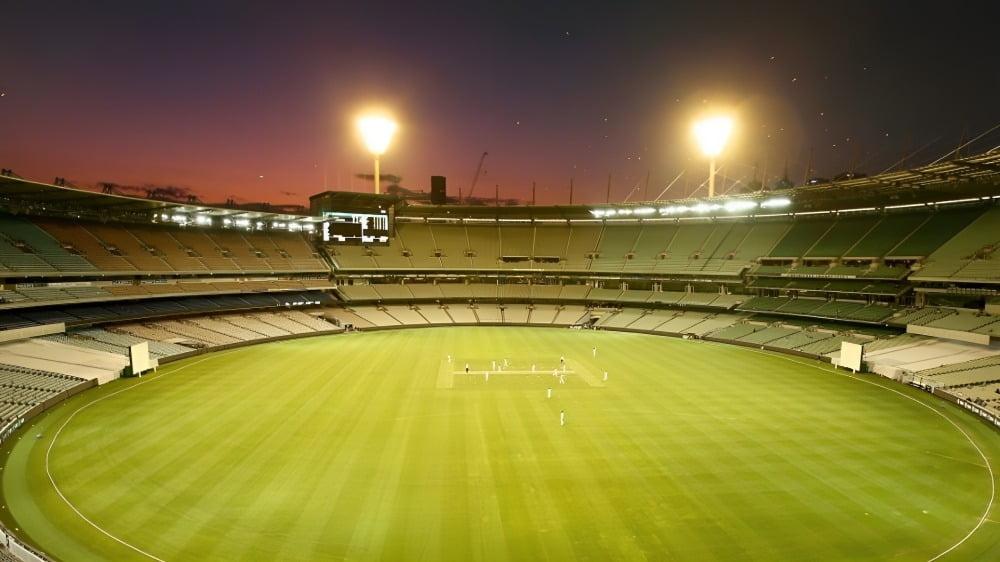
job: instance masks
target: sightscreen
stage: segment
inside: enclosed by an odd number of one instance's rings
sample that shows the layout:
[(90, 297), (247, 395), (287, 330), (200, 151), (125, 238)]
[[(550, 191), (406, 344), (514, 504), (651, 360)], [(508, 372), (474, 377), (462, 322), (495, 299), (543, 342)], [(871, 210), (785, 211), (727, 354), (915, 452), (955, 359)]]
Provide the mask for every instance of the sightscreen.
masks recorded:
[(149, 345), (147, 341), (129, 346), (129, 351), (132, 373), (138, 375), (145, 371), (149, 370), (152, 366), (150, 362), (149, 351)]
[(849, 368), (856, 372), (862, 370), (863, 350), (863, 346), (859, 344), (843, 341), (842, 343), (839, 363), (841, 367)]

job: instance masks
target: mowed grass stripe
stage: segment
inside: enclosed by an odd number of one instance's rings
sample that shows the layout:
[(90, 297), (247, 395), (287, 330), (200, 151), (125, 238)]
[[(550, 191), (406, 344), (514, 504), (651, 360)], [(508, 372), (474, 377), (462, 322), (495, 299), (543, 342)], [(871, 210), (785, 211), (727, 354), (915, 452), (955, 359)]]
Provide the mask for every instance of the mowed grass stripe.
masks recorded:
[[(58, 470), (58, 452), (53, 455), (53, 474), (70, 500), (90, 519), (115, 536), (129, 536), (133, 544), (140, 548), (149, 546), (149, 542), (144, 541), (145, 536), (157, 537), (159, 533), (155, 529), (146, 529), (141, 526), (148, 521), (143, 517), (152, 514), (143, 499), (153, 502), (157, 501), (158, 496), (150, 494), (143, 486), (140, 476), (121, 469), (136, 466), (125, 452), (141, 455), (144, 451), (133, 436), (147, 433), (141, 417), (125, 416), (126, 423), (96, 437), (85, 437), (80, 441), (98, 441), (102, 454), (102, 462), (92, 462), (89, 466), (72, 473)], [(113, 399), (95, 404), (79, 414), (82, 420), (89, 416), (102, 417)], [(102, 490), (101, 494), (85, 493), (88, 485)], [(72, 430), (70, 425), (65, 436), (68, 441), (72, 438)], [(147, 380), (145, 384), (156, 384), (156, 380)], [(136, 552), (128, 551), (128, 555), (137, 556)], [(131, 446), (136, 443), (135, 451)]]
[[(328, 410), (338, 412), (336, 421), (328, 428), (331, 440), (325, 445), (336, 455), (331, 455), (326, 477), (317, 482), (318, 486), (299, 519), (304, 519), (308, 514), (328, 523), (319, 527), (327, 531), (321, 537), (311, 534), (306, 544), (327, 556), (340, 555), (352, 544), (356, 528), (355, 520), (362, 498), (357, 497), (359, 491), (373, 488), (371, 468), (376, 463), (364, 464), (357, 474), (351, 474), (358, 451), (364, 452), (371, 447), (384, 447), (384, 437), (400, 411), (398, 403), (386, 400), (398, 396), (407, 396), (407, 391), (393, 387), (406, 378), (397, 364), (393, 371), (368, 357), (362, 369), (346, 375), (356, 380), (368, 381), (367, 393), (343, 404), (333, 400)], [(372, 390), (370, 384), (375, 378), (380, 386)], [(343, 459), (345, 453), (355, 454)], [(352, 409), (345, 413), (342, 408)], [(365, 421), (376, 420), (374, 424)]]
[[(132, 536), (141, 534), (140, 529), (150, 529), (153, 540), (166, 529), (170, 530), (172, 522), (184, 522), (182, 529), (200, 528), (210, 529), (225, 518), (225, 507), (221, 507), (222, 515), (211, 518), (202, 514), (197, 506), (198, 502), (217, 495), (210, 483), (218, 481), (217, 475), (232, 468), (233, 458), (219, 457), (220, 441), (219, 434), (205, 429), (212, 427), (213, 415), (202, 414), (189, 417), (156, 419), (161, 423), (174, 423), (182, 435), (167, 441), (151, 441), (161, 444), (162, 449), (160, 456), (152, 455), (144, 447), (138, 446), (133, 449), (143, 457), (130, 460), (124, 466), (142, 466), (148, 473), (143, 484), (149, 492), (136, 496), (141, 499), (132, 506), (141, 511), (142, 507), (153, 519), (148, 521), (119, 508), (106, 515), (106, 520), (124, 522), (137, 530)], [(227, 396), (212, 392), (208, 395), (217, 397), (217, 405), (212, 406), (215, 415), (227, 415), (226, 408), (239, 411), (239, 403), (227, 400)], [(240, 451), (239, 429), (253, 429), (247, 425), (238, 425), (225, 443)], [(145, 503), (161, 507), (152, 511)], [(194, 375), (209, 376), (204, 373), (185, 373)], [(213, 386), (207, 378), (202, 384)], [(183, 535), (179, 543), (184, 544)], [(195, 406), (194, 412), (201, 412)]]
[[(563, 492), (553, 503), (557, 512), (555, 522), (542, 522), (549, 529), (556, 522), (569, 543), (573, 557), (584, 559), (595, 552), (609, 552), (633, 560), (642, 553), (633, 541), (617, 541), (612, 537), (631, 537), (629, 523), (619, 510), (620, 496), (607, 483), (620, 481), (618, 469), (593, 446), (586, 426), (604, 427), (618, 422), (606, 418), (600, 410), (586, 407), (584, 402), (592, 393), (566, 389), (557, 393), (554, 402), (537, 393), (527, 396), (513, 396), (514, 400), (504, 409), (523, 412), (522, 419), (528, 418), (528, 423), (511, 427), (523, 430), (510, 436), (516, 442), (530, 443), (531, 488), (526, 492), (536, 495), (536, 490), (555, 489)], [(564, 406), (574, 413), (566, 426), (556, 426), (557, 410)], [(539, 428), (539, 436), (526, 428)], [(557, 451), (553, 459), (550, 451)]]
[(474, 431), (466, 421), (469, 417), (470, 404), (463, 395), (448, 391), (438, 391), (438, 396), (445, 401), (447, 414), (462, 422), (456, 423), (449, 419), (447, 436), (442, 436), (444, 472), (441, 477), (446, 479), (439, 491), (439, 499), (441, 503), (441, 522), (439, 540), (442, 546), (442, 560), (447, 559), (446, 554), (450, 552), (471, 553), (473, 548), (470, 525), (478, 525), (480, 513), (475, 511), (471, 501), (475, 484), (467, 478), (472, 451), (476, 450), (480, 439), (470, 440), (467, 436)]
[[(350, 548), (358, 548), (355, 537), (362, 522), (359, 515), (364, 508), (366, 491), (382, 488), (388, 482), (380, 482), (376, 472), (388, 438), (407, 393), (398, 386), (406, 380), (373, 358), (349, 353), (346, 349), (337, 356), (347, 364), (338, 376), (352, 379), (352, 383), (357, 382), (354, 392), (343, 397), (327, 396), (328, 403), (322, 408), (332, 415), (329, 424), (315, 429), (326, 439), (315, 446), (330, 449), (329, 463), (317, 468), (323, 475), (315, 479), (315, 487), (302, 512), (294, 522), (299, 526), (303, 520), (329, 520), (332, 513), (337, 515), (330, 536), (320, 537), (308, 532), (308, 541), (301, 545), (311, 549), (319, 556), (348, 556)], [(290, 541), (281, 541), (280, 545), (287, 546)], [(300, 527), (309, 530), (312, 525)], [(360, 548), (367, 551), (367, 545)]]
[(398, 420), (411, 428), (402, 451), (406, 461), (394, 500), (394, 508), (388, 516), (390, 529), (398, 529), (402, 540), (387, 540), (382, 554), (385, 559), (442, 560), (448, 547), (447, 537), (442, 537), (443, 521), (453, 495), (453, 482), (447, 469), (452, 422), (449, 418), (451, 414), (435, 391), (427, 388), (434, 379), (430, 378), (410, 391), (419, 395), (411, 418)]
[[(709, 344), (617, 333), (505, 328), (437, 328), (282, 342), (215, 356), (197, 369), (182, 370), (107, 403), (94, 419), (80, 414), (78, 434), (58, 443), (59, 471), (74, 483), (74, 493), (109, 515), (139, 543), (156, 545), (165, 559), (471, 559), (759, 559), (926, 559), (957, 540), (977, 519), (989, 488), (978, 454), (944, 421), (922, 406), (861, 383), (763, 353)], [(593, 388), (578, 376), (545, 399), (545, 377), (480, 381), (455, 389), (435, 389), (437, 373), (447, 353), (489, 359), (566, 356), (572, 368), (588, 369), (594, 381), (607, 368), (611, 379)], [(971, 432), (996, 454), (996, 435), (973, 424)], [(976, 552), (995, 552), (995, 542), (976, 535)], [(115, 463), (127, 463), (126, 480), (113, 483)], [(166, 504), (154, 485), (181, 491)], [(86, 473), (108, 489), (87, 488)], [(73, 536), (85, 541), (86, 530), (71, 525)], [(567, 426), (558, 426), (558, 410), (567, 411)], [(120, 488), (141, 491), (130, 500)], [(135, 421), (107, 425), (108, 419)]]
[(378, 422), (373, 425), (372, 444), (378, 449), (371, 459), (371, 465), (365, 468), (371, 483), (359, 497), (360, 503), (354, 513), (355, 525), (351, 546), (347, 551), (347, 558), (380, 558), (389, 532), (388, 525), (403, 474), (408, 468), (405, 455), (407, 442), (414, 426), (413, 418), (416, 410), (416, 395), (411, 387), (414, 377), (405, 375), (409, 372), (408, 365), (401, 364), (394, 369), (386, 370), (378, 395), (372, 403), (380, 408), (367, 414)]
[[(355, 532), (356, 516), (360, 501), (360, 494), (366, 487), (377, 485), (371, 477), (372, 463), (362, 461), (371, 451), (382, 447), (384, 427), (395, 414), (390, 403), (382, 404), (382, 396), (394, 393), (394, 382), (391, 377), (373, 373), (382, 371), (382, 366), (370, 364), (370, 358), (353, 358), (348, 371), (337, 376), (352, 380), (352, 391), (337, 399), (331, 398), (328, 410), (334, 416), (329, 427), (323, 429), (326, 437), (323, 476), (316, 481), (315, 491), (306, 503), (297, 523), (307, 531), (306, 544), (311, 544), (317, 557), (343, 557), (352, 543)], [(378, 386), (373, 386), (369, 376), (379, 376)]]
[[(183, 456), (171, 459), (147, 459), (151, 465), (163, 467), (166, 472), (150, 482), (154, 483), (162, 478), (188, 508), (185, 515), (216, 534), (222, 535), (227, 522), (242, 506), (231, 501), (247, 486), (257, 486), (260, 464), (269, 473), (268, 456), (257, 452), (271, 450), (285, 440), (295, 428), (277, 426), (274, 422), (252, 416), (258, 403), (249, 400), (243, 384), (234, 384), (230, 373), (217, 376), (210, 386), (208, 395), (212, 397), (212, 404), (203, 406), (191, 416), (183, 418), (184, 427), (195, 439), (181, 441), (178, 447)], [(310, 391), (309, 381), (298, 381), (298, 384), (285, 386), (283, 394), (275, 395), (276, 409), (286, 411)], [(221, 433), (214, 427), (217, 418), (238, 420)], [(234, 480), (227, 479), (226, 475), (237, 470), (244, 474), (246, 478)], [(215, 505), (219, 510), (214, 515), (206, 515), (205, 505)], [(191, 490), (201, 492), (194, 497), (187, 497)]]
[[(311, 482), (317, 473), (318, 461), (323, 447), (317, 446), (326, 424), (320, 404), (331, 381), (316, 378), (310, 386), (310, 377), (299, 377), (297, 367), (290, 362), (277, 365), (291, 390), (289, 399), (280, 410), (284, 413), (268, 418), (272, 422), (265, 432), (262, 428), (265, 439), (253, 445), (252, 449), (259, 452), (239, 461), (248, 477), (244, 482), (229, 481), (214, 500), (208, 496), (199, 504), (199, 511), (210, 513), (214, 502), (229, 506), (233, 516), (225, 518), (215, 531), (222, 540), (215, 543), (215, 550), (203, 547), (191, 552), (207, 552), (210, 559), (247, 559), (247, 555), (276, 559), (286, 541), (299, 541), (296, 522), (300, 506), (312, 492)], [(254, 526), (248, 526), (247, 521), (255, 521)], [(239, 545), (235, 549), (224, 545)]]
[[(558, 426), (558, 408), (539, 388), (538, 392), (522, 391), (506, 391), (490, 394), (493, 403), (486, 419), (493, 427), (488, 433), (490, 461), (497, 467), (496, 476), (500, 489), (505, 492), (498, 496), (503, 517), (493, 524), (502, 525), (509, 536), (517, 538), (511, 544), (510, 556), (514, 559), (524, 559), (534, 553), (542, 553), (546, 559), (566, 559), (572, 551), (572, 522), (565, 509), (565, 491), (556, 484), (567, 478), (560, 460), (567, 455), (569, 435), (566, 428)], [(561, 390), (556, 396), (564, 395), (571, 391)]]

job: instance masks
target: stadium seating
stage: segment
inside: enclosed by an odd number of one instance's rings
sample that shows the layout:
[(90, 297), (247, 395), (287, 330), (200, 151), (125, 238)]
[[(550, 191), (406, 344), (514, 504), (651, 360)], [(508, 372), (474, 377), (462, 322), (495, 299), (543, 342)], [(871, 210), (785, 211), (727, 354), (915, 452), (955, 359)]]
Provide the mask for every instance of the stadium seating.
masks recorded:
[(415, 326), (423, 325), (428, 323), (425, 317), (421, 315), (419, 311), (410, 307), (402, 305), (389, 305), (384, 307), (384, 312), (389, 316), (396, 320), (400, 325)]
[[(711, 327), (703, 325), (706, 320), (710, 315), (707, 313), (702, 313), (690, 311), (681, 311), (668, 316), (665, 321), (654, 328), (653, 331), (664, 333), (673, 333), (677, 334), (688, 333), (702, 333)], [(731, 322), (734, 317), (729, 317)]]
[(534, 231), (534, 243), (532, 256), (536, 258), (559, 259), (554, 263), (549, 261), (536, 263), (547, 269), (561, 269), (563, 264), (569, 257), (568, 248), (572, 230), (563, 225), (554, 225), (542, 223), (535, 226)]
[(964, 208), (944, 211), (931, 215), (928, 219), (887, 254), (889, 258), (910, 257), (923, 257), (927, 256), (983, 213), (983, 209), (979, 208)]
[(87, 384), (82, 378), (18, 365), (0, 363), (0, 422), (5, 422), (24, 415), (33, 408), (73, 388)]
[(478, 322), (478, 318), (475, 313), (474, 310), (467, 305), (457, 304), (447, 306), (447, 312), (455, 324), (475, 324)]
[(769, 257), (794, 258), (805, 256), (810, 249), (833, 228), (835, 219), (824, 217), (818, 218), (817, 217), (797, 219), (788, 231), (769, 253)]
[[(322, 244), (300, 233), (125, 222), (0, 214), (0, 331), (64, 322), (68, 332), (36, 338), (45, 343), (124, 358), (131, 344), (148, 340), (152, 357), (165, 360), (207, 348), (344, 330), (347, 324), (359, 329), (436, 325), (510, 324), (544, 326), (583, 326), (676, 335), (688, 334), (819, 355), (835, 354), (844, 340), (863, 344), (872, 357), (891, 365), (932, 340), (899, 334), (908, 324), (1000, 337), (1000, 318), (983, 310), (983, 300), (996, 292), (1000, 277), (996, 235), (1000, 206), (984, 200), (952, 205), (916, 205), (863, 211), (745, 217), (624, 218), (567, 220), (560, 215), (510, 218), (481, 211), (425, 218), (404, 210), (388, 242), (359, 245)], [(991, 385), (982, 378), (994, 365), (969, 364), (967, 368), (934, 373), (934, 355), (906, 362), (906, 368), (954, 385)], [(299, 305), (322, 310), (323, 317), (298, 309)], [(863, 325), (886, 330), (865, 332)]]
[(65, 246), (26, 218), (0, 213), (0, 264), (13, 273), (87, 273), (91, 274), (97, 271), (96, 267), (81, 256), (70, 251), (71, 246)]
[(447, 311), (439, 305), (432, 303), (417, 305), (416, 309), (427, 324), (442, 325), (452, 324), (453, 322)]
[(421, 224), (411, 223), (397, 223), (395, 233), (399, 241), (400, 251), (407, 254), (412, 267), (418, 269), (442, 269), (442, 264), (438, 247), (435, 241), (430, 227)]
[(600, 224), (570, 224), (569, 229), (569, 234), (565, 257), (564, 271), (584, 271), (589, 270), (594, 257), (597, 251), (603, 228)]
[(807, 258), (835, 258), (843, 255), (863, 236), (872, 229), (877, 222), (877, 217), (869, 215), (844, 217), (833, 224), (831, 228), (806, 251), (801, 255)]
[(1000, 238), (997, 234), (997, 224), (1000, 224), (1000, 208), (992, 208), (983, 213), (927, 257), (926, 265), (911, 277), (916, 280), (951, 279), (955, 280), (970, 279), (982, 279), (987, 280), (1000, 279), (1000, 265), (993, 261), (994, 251), (1000, 243)]
[(558, 305), (552, 305), (536, 304), (531, 306), (531, 308), (528, 319), (528, 324), (547, 325), (552, 325), (559, 310)]
[(528, 305), (517, 304), (519, 305), (506, 305), (502, 310), (503, 322), (507, 324), (527, 324), (531, 310)]

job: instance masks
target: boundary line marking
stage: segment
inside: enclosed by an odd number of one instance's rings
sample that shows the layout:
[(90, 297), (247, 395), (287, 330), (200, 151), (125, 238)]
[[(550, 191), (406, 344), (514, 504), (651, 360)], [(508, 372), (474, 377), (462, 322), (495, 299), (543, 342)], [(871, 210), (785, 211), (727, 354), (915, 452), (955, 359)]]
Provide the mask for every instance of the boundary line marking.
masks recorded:
[[(954, 427), (970, 444), (982, 458), (990, 479), (990, 492), (985, 510), (977, 522), (965, 536), (955, 543), (931, 558), (926, 562), (934, 562), (955, 550), (970, 539), (988, 520), (996, 498), (996, 486), (995, 473), (988, 458), (971, 436), (950, 417), (928, 404), (895, 389), (880, 385), (845, 371), (841, 372), (834, 366), (832, 371), (778, 352), (770, 352), (753, 348), (742, 348), (746, 350), (775, 357), (835, 376), (841, 376), (891, 392), (933, 412)], [(102, 534), (128, 548), (153, 560), (160, 562), (166, 561), (131, 544), (105, 530), (88, 518), (64, 496), (51, 473), (49, 462), (50, 454), (61, 432), (77, 414), (94, 404), (170, 374), (204, 362), (225, 352), (208, 354), (203, 358), (120, 390), (116, 391), (85, 404), (69, 415), (56, 431), (46, 451), (45, 458), (45, 469), (46, 475), (56, 493), (71, 510), (84, 521)], [(708, 342), (719, 345), (729, 345), (719, 342)], [(743, 346), (729, 346), (739, 348)]]
[(773, 356), (836, 376), (843, 376), (852, 380), (877, 387), (883, 390), (894, 393), (912, 402), (933, 412), (953, 426), (972, 446), (982, 459), (989, 475), (990, 485), (990, 492), (985, 510), (977, 522), (968, 533), (957, 542), (931, 558), (926, 562), (933, 562), (952, 552), (967, 541), (987, 522), (996, 498), (996, 483), (995, 474), (988, 458), (971, 436), (951, 418), (929, 404), (903, 393), (898, 390), (878, 384), (860, 377), (853, 373), (842, 372), (834, 366), (832, 372), (822, 368), (812, 363), (805, 362), (778, 352), (769, 352), (757, 349), (750, 349), (752, 351)]
[(86, 403), (71, 413), (55, 432), (52, 440), (46, 450), (45, 457), (45, 473), (55, 492), (72, 511), (85, 522), (107, 537), (132, 550), (153, 560), (160, 562), (166, 561), (129, 543), (106, 530), (83, 514), (62, 492), (50, 471), (50, 454), (61, 432), (72, 420), (76, 415), (93, 405), (106, 399), (128, 391), (140, 386), (157, 380), (162, 377), (201, 363), (215, 357), (214, 352), (201, 359), (149, 378), (148, 380), (139, 382), (131, 386), (116, 391)]

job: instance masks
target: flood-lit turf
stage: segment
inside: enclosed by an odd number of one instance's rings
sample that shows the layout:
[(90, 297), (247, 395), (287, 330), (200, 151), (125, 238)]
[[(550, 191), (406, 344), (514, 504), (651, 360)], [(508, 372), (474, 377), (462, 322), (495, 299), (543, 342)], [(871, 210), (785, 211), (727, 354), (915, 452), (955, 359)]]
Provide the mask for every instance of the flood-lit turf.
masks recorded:
[[(874, 376), (850, 377), (814, 362), (721, 345), (631, 334), (536, 328), (423, 328), (419, 329), (342, 335), (261, 345), (207, 355), (165, 366), (156, 374), (87, 392), (34, 421), (13, 444), (3, 470), (4, 518), (26, 538), (61, 560), (570, 560), (930, 560), (963, 540), (992, 509), (992, 471), (1000, 455), (997, 434), (970, 416), (926, 394), (889, 384)], [(942, 560), (1000, 559), (996, 524), (988, 520)], [(551, 373), (566, 357), (565, 385)]]

